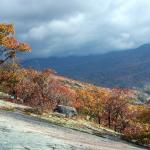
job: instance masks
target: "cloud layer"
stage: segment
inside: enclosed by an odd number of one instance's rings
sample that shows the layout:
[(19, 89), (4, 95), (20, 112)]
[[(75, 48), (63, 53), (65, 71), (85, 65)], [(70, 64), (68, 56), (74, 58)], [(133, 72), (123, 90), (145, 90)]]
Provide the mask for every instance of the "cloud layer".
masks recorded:
[(16, 27), (17, 33), (17, 37), (24, 41), (28, 41), (32, 47), (33, 51), (32, 53), (32, 57), (38, 57), (76, 55), (84, 55), (91, 54), (109, 52), (107, 51), (126, 49), (136, 47), (142, 44), (146, 43), (150, 43), (150, 0), (92, 0), (42, 0), (29, 0), (31, 1), (23, 0), (1, 0), (0, 9), (0, 16), (1, 22), (5, 22), (14, 23)]

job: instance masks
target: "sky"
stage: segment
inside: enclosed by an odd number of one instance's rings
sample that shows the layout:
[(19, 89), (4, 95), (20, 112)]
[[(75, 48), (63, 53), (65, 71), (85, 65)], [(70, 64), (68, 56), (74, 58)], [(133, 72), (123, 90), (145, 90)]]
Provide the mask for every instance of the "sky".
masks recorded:
[(32, 52), (29, 56), (36, 57), (60, 56), (77, 55), (83, 55), (96, 54), (103, 53), (115, 50), (121, 50), (134, 48), (146, 43), (150, 43), (150, 0), (0, 0), (0, 22), (7, 23), (14, 23), (16, 30), (16, 35), (20, 40), (28, 42), (32, 48)]

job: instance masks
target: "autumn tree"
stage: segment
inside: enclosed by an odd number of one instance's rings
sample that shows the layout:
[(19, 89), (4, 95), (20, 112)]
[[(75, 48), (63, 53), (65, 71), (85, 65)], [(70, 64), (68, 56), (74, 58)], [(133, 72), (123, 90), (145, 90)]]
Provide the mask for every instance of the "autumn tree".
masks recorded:
[[(18, 52), (27, 52), (31, 51), (31, 50), (30, 46), (26, 43), (21, 42), (17, 40), (14, 36), (15, 36), (15, 30), (13, 25), (11, 24), (6, 24), (2, 23), (4, 24), (0, 24), (0, 66), (1, 64), (0, 72), (1, 76), (0, 77), (0, 82), (1, 88), (5, 88), (1, 90), (5, 90), (8, 92), (16, 98), (16, 91), (15, 89), (18, 82), (19, 84), (19, 80), (21, 76), (21, 74), (17, 74), (17, 72), (20, 68), (19, 67), (16, 63), (16, 56)], [(6, 68), (6, 63), (2, 68), (2, 64), (4, 65), (4, 64), (7, 60), (8, 63)]]
[(55, 72), (49, 69), (50, 70), (46, 70), (42, 71), (42, 72), (31, 69), (21, 69), (16, 72), (16, 73), (19, 78), (19, 82), (16, 85), (14, 89), (15, 89), (17, 97), (19, 98), (18, 101), (18, 102), (22, 102), (22, 103), (33, 107), (38, 109), (41, 112), (48, 111), (52, 111), (55, 107), (58, 104), (71, 105), (71, 102), (74, 96), (74, 92), (70, 89), (67, 87), (63, 85), (61, 85), (61, 83), (55, 79), (52, 78), (52, 77)]
[(52, 110), (53, 108), (53, 100), (50, 93), (51, 93), (52, 87), (52, 83), (51, 74), (55, 73), (51, 70), (49, 69), (38, 73), (33, 79), (34, 85), (35, 83), (36, 88), (34, 92), (35, 93), (37, 93), (38, 97), (35, 98), (37, 99), (39, 103), (38, 104), (41, 109), (41, 111), (48, 110)]
[(127, 118), (129, 114), (128, 111), (129, 111), (128, 106), (130, 99), (129, 101), (128, 94), (128, 90), (124, 89), (116, 88), (117, 89), (113, 89), (110, 94), (108, 98), (106, 99), (105, 100), (104, 111), (105, 109), (104, 116), (106, 116), (106, 121), (107, 121), (106, 125), (110, 128), (114, 128), (114, 130), (119, 130), (117, 129), (118, 127), (120, 131), (124, 129), (126, 126), (128, 122), (128, 120)]
[(17, 40), (14, 36), (15, 34), (15, 30), (13, 25), (11, 24), (6, 24), (2, 23), (4, 24), (0, 24), (0, 50), (1, 56), (0, 65), (9, 60), (13, 62), (11, 63), (15, 63), (16, 55), (19, 52), (27, 52), (31, 51), (31, 50), (30, 46), (26, 43), (21, 42)]
[(80, 112), (80, 113), (90, 116), (91, 118), (95, 118), (98, 122), (100, 125), (101, 123), (101, 121), (104, 110), (104, 101), (107, 96), (107, 91), (103, 89), (99, 89), (99, 88), (92, 86), (94, 87), (88, 87), (87, 89), (85, 88), (86, 89), (77, 90), (77, 95), (74, 105)]
[[(0, 83), (1, 91), (8, 93), (16, 97), (16, 91), (15, 89), (17, 85), (19, 82), (21, 76), (22, 75), (18, 73), (19, 69), (17, 65), (13, 65), (12, 67), (12, 64), (5, 64), (4, 66), (0, 68)], [(14, 71), (15, 69), (15, 73)]]
[(57, 107), (55, 106), (62, 104), (60, 105), (73, 106), (73, 102), (75, 98), (75, 92), (73, 90), (66, 86), (61, 84), (61, 82), (56, 80), (51, 80), (50, 84), (49, 82), (51, 88), (50, 88), (49, 92), (49, 96), (53, 101), (54, 107)]

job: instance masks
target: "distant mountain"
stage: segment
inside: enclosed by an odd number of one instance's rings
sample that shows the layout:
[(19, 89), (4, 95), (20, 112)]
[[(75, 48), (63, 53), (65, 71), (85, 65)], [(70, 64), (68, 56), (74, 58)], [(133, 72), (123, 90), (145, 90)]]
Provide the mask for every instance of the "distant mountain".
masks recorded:
[(110, 53), (98, 55), (84, 56), (72, 56), (59, 58), (55, 57), (43, 58), (27, 60), (23, 62), (23, 66), (26, 67), (32, 67), (41, 70), (47, 68), (51, 68), (55, 69), (58, 73), (72, 78), (102, 86), (111, 87), (115, 86), (126, 87), (142, 87), (146, 84), (150, 84), (150, 44), (146, 44), (138, 48), (129, 50), (112, 52)]

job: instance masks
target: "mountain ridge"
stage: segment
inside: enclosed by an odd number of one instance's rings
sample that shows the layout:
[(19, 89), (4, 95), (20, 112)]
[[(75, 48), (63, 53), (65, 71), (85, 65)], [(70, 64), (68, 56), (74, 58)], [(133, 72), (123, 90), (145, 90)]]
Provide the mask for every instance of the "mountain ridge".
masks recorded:
[(60, 57), (38, 58), (27, 60), (22, 63), (24, 67), (30, 67), (30, 66), (36, 69), (43, 70), (41, 69), (51, 68), (55, 69), (58, 73), (74, 79), (80, 80), (86, 82), (92, 83), (96, 85), (110, 87), (130, 87), (128, 88), (135, 87), (144, 87), (145, 85), (150, 83), (150, 67), (149, 69), (150, 63), (150, 44), (146, 44), (137, 48), (129, 50), (120, 51), (116, 51), (108, 53), (96, 55), (80, 56), (76, 56)]

